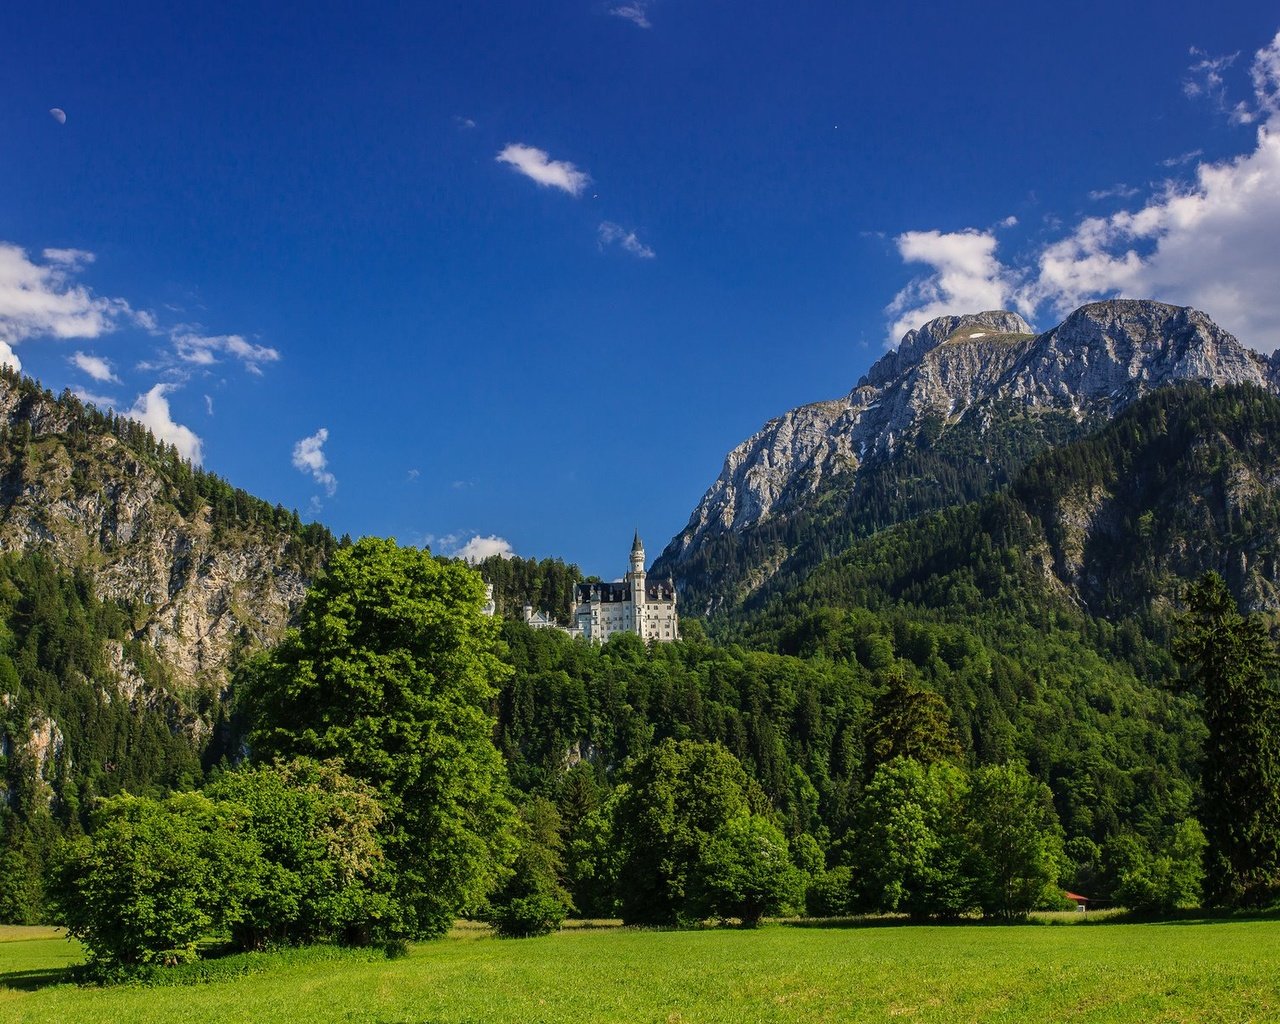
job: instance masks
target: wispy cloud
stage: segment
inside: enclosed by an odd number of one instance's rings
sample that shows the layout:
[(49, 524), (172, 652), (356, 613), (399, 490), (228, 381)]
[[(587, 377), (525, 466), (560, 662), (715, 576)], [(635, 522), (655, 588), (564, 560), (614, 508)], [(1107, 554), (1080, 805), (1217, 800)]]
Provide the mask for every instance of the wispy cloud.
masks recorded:
[(316, 482), (322, 486), (329, 497), (333, 497), (339, 484), (333, 473), (328, 470), (327, 456), (322, 448), (330, 436), (327, 428), (321, 427), (316, 433), (300, 440), (293, 446), (292, 463), (295, 468), (304, 473), (309, 473)]
[(1193, 45), (1188, 52), (1196, 59), (1187, 69), (1183, 82), (1183, 93), (1189, 98), (1205, 98), (1225, 109), (1226, 101), (1226, 87), (1224, 74), (1234, 63), (1239, 56), (1239, 52), (1226, 55), (1213, 56)]
[(625, 251), (636, 257), (644, 259), (653, 259), (656, 254), (654, 250), (640, 241), (635, 233), (624, 228), (616, 223), (605, 221), (598, 226), (598, 240), (601, 248), (615, 244)]
[(546, 151), (519, 143), (508, 144), (497, 156), (495, 160), (509, 165), (517, 171), (544, 187), (558, 188), (576, 197), (582, 193), (590, 182), (590, 176), (570, 162), (551, 159)]
[(173, 384), (160, 383), (137, 398), (133, 407), (123, 414), (145, 426), (159, 439), (174, 445), (182, 456), (198, 466), (202, 463), (202, 441), (191, 429), (174, 421), (166, 394), (175, 389)]
[(282, 356), (275, 348), (251, 343), (239, 334), (217, 335), (207, 335), (188, 325), (181, 325), (171, 330), (169, 334), (174, 353), (181, 362), (192, 365), (208, 367), (217, 364), (224, 356), (240, 360), (248, 372), (261, 375), (262, 364), (278, 362)]
[(1094, 201), (1100, 201), (1113, 198), (1129, 199), (1139, 194), (1140, 189), (1123, 183), (1119, 183), (1104, 189), (1093, 190), (1088, 193), (1089, 198)]
[(117, 405), (117, 401), (114, 397), (97, 394), (82, 388), (73, 388), (72, 393), (82, 402), (94, 405), (103, 410), (114, 409)]
[(648, 17), (648, 12), (652, 5), (652, 0), (629, 0), (631, 1), (611, 8), (609, 13), (629, 21), (642, 29), (650, 29), (652, 25)]
[(1203, 149), (1199, 148), (1159, 161), (1162, 167), (1169, 168), (1186, 165), (1203, 155)]
[(104, 358), (77, 351), (68, 361), (96, 381), (103, 383), (120, 383), (119, 379), (114, 372), (109, 361)]

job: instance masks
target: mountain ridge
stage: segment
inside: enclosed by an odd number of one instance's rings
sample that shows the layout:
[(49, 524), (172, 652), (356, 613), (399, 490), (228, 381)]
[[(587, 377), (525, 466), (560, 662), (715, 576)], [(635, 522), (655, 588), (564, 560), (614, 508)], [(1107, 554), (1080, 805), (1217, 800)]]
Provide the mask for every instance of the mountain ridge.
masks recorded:
[[(1276, 392), (1280, 362), (1246, 348), (1201, 311), (1147, 300), (1112, 300), (1084, 305), (1052, 329), (1036, 334), (1016, 312), (996, 311), (938, 318), (905, 335), (899, 348), (878, 360), (845, 397), (798, 407), (772, 420), (728, 453), (722, 471), (654, 565), (654, 571), (671, 573), (698, 609), (710, 611), (754, 591), (797, 554), (796, 530), (820, 536), (805, 561), (816, 563), (848, 539), (821, 537), (820, 520), (858, 519), (859, 508), (880, 500), (876, 486), (896, 491), (919, 482), (893, 475), (892, 463), (950, 444), (954, 450), (941, 462), (944, 471), (968, 461), (981, 468), (1010, 445), (1000, 434), (1016, 428), (1015, 448), (988, 477), (961, 494), (940, 486), (936, 495), (905, 503), (904, 515), (971, 499), (1005, 482), (1031, 455), (1107, 422), (1142, 395), (1167, 383), (1193, 379), (1212, 384), (1252, 384)], [(756, 548), (746, 572), (726, 572), (717, 562), (736, 559), (742, 546)], [(875, 528), (896, 520), (891, 515), (857, 528)], [(938, 470), (939, 457), (926, 468)]]

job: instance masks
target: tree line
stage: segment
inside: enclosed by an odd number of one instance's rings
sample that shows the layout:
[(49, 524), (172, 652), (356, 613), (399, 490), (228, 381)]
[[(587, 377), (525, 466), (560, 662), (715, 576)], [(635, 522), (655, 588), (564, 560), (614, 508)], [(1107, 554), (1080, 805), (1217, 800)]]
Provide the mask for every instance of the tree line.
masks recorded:
[(119, 795), (94, 802), (85, 835), (70, 834), (50, 860), (55, 903), (101, 978), (191, 958), (211, 936), (238, 950), (320, 940), (384, 944), (443, 935), (460, 913), (481, 917), (511, 936), (544, 934), (571, 913), (663, 926), (713, 919), (754, 923), (767, 914), (894, 912), (941, 920), (975, 912), (1003, 919), (1060, 903), (1060, 886), (1095, 868), (1112, 873), (1113, 896), (1152, 911), (1200, 901), (1217, 907), (1262, 906), (1280, 895), (1280, 809), (1276, 648), (1259, 619), (1241, 614), (1221, 578), (1209, 575), (1191, 588), (1176, 647), (1188, 699), (1203, 709), (1206, 734), (1198, 798), (1168, 804), (1155, 822), (1127, 821), (1087, 858), (1090, 837), (1063, 826), (1062, 799), (1024, 756), (978, 756), (944, 695), (900, 651), (963, 664), (984, 652), (963, 634), (888, 633), (845, 622), (849, 656), (801, 658), (715, 648), (694, 628), (683, 643), (646, 647), (627, 635), (599, 647), (484, 616), (482, 579), (468, 567), (386, 541), (366, 539), (338, 551), (282, 643), (245, 664), (237, 680), (237, 703), (248, 730), (249, 761), (216, 770), (201, 789), (154, 796)]

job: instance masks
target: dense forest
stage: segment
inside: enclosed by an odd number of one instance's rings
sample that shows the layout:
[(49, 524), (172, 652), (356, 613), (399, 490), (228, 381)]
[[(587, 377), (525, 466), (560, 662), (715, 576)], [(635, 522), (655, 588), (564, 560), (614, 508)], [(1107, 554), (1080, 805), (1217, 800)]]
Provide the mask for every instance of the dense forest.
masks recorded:
[[(906, 791), (928, 794), (938, 808), (979, 799), (985, 785), (1022, 786), (1009, 767), (1024, 765), (1049, 802), (1045, 828), (1062, 836), (1055, 877), (1064, 885), (1103, 900), (1131, 893), (1137, 865), (1163, 865), (1166, 876), (1197, 858), (1205, 726), (1198, 692), (1186, 686), (1172, 646), (1184, 586), (1204, 569), (1218, 569), (1244, 609), (1274, 608), (1278, 507), (1272, 488), (1280, 452), (1280, 399), (1253, 389), (1185, 386), (1157, 391), (1090, 436), (1033, 456), (1015, 443), (1006, 450), (1007, 485), (989, 495), (873, 531), (851, 526), (842, 551), (703, 621), (686, 616), (681, 642), (648, 646), (624, 634), (599, 647), (517, 621), (526, 602), (566, 620), (579, 570), (558, 560), (493, 559), (479, 566), (505, 618), (494, 654), (493, 739), (528, 833), (548, 836), (543, 867), (582, 914), (611, 914), (619, 909), (606, 829), (647, 763), (702, 757), (700, 744), (714, 744), (746, 772), (733, 800), (750, 812), (735, 843), (777, 828), (811, 880), (811, 908), (837, 912), (858, 907), (856, 878), (865, 876), (876, 807)], [(17, 922), (45, 916), (43, 867), (57, 840), (92, 827), (95, 799), (123, 792), (154, 797), (190, 789), (240, 759), (247, 727), (217, 695), (194, 691), (188, 707), (133, 626), (138, 610), (97, 599), (89, 575), (64, 572), (38, 553), (0, 558), (0, 705), (6, 791), (0, 815), (0, 917)], [(347, 549), (190, 467), (123, 421), (83, 409), (72, 419), (137, 443), (196, 502), (221, 502), (232, 522), (271, 521), (308, 544)], [(9, 449), (21, 451), (21, 421), (10, 418)], [(874, 516), (908, 515), (909, 506), (887, 506)]]

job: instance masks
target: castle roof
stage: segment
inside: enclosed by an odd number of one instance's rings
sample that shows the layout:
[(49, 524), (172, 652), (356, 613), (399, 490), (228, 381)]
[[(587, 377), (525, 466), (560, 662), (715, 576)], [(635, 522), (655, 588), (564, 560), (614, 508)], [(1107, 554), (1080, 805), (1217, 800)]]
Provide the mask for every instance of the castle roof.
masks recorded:
[(636, 531), (631, 549), (632, 553), (643, 552), (643, 544), (640, 538), (637, 529)]

